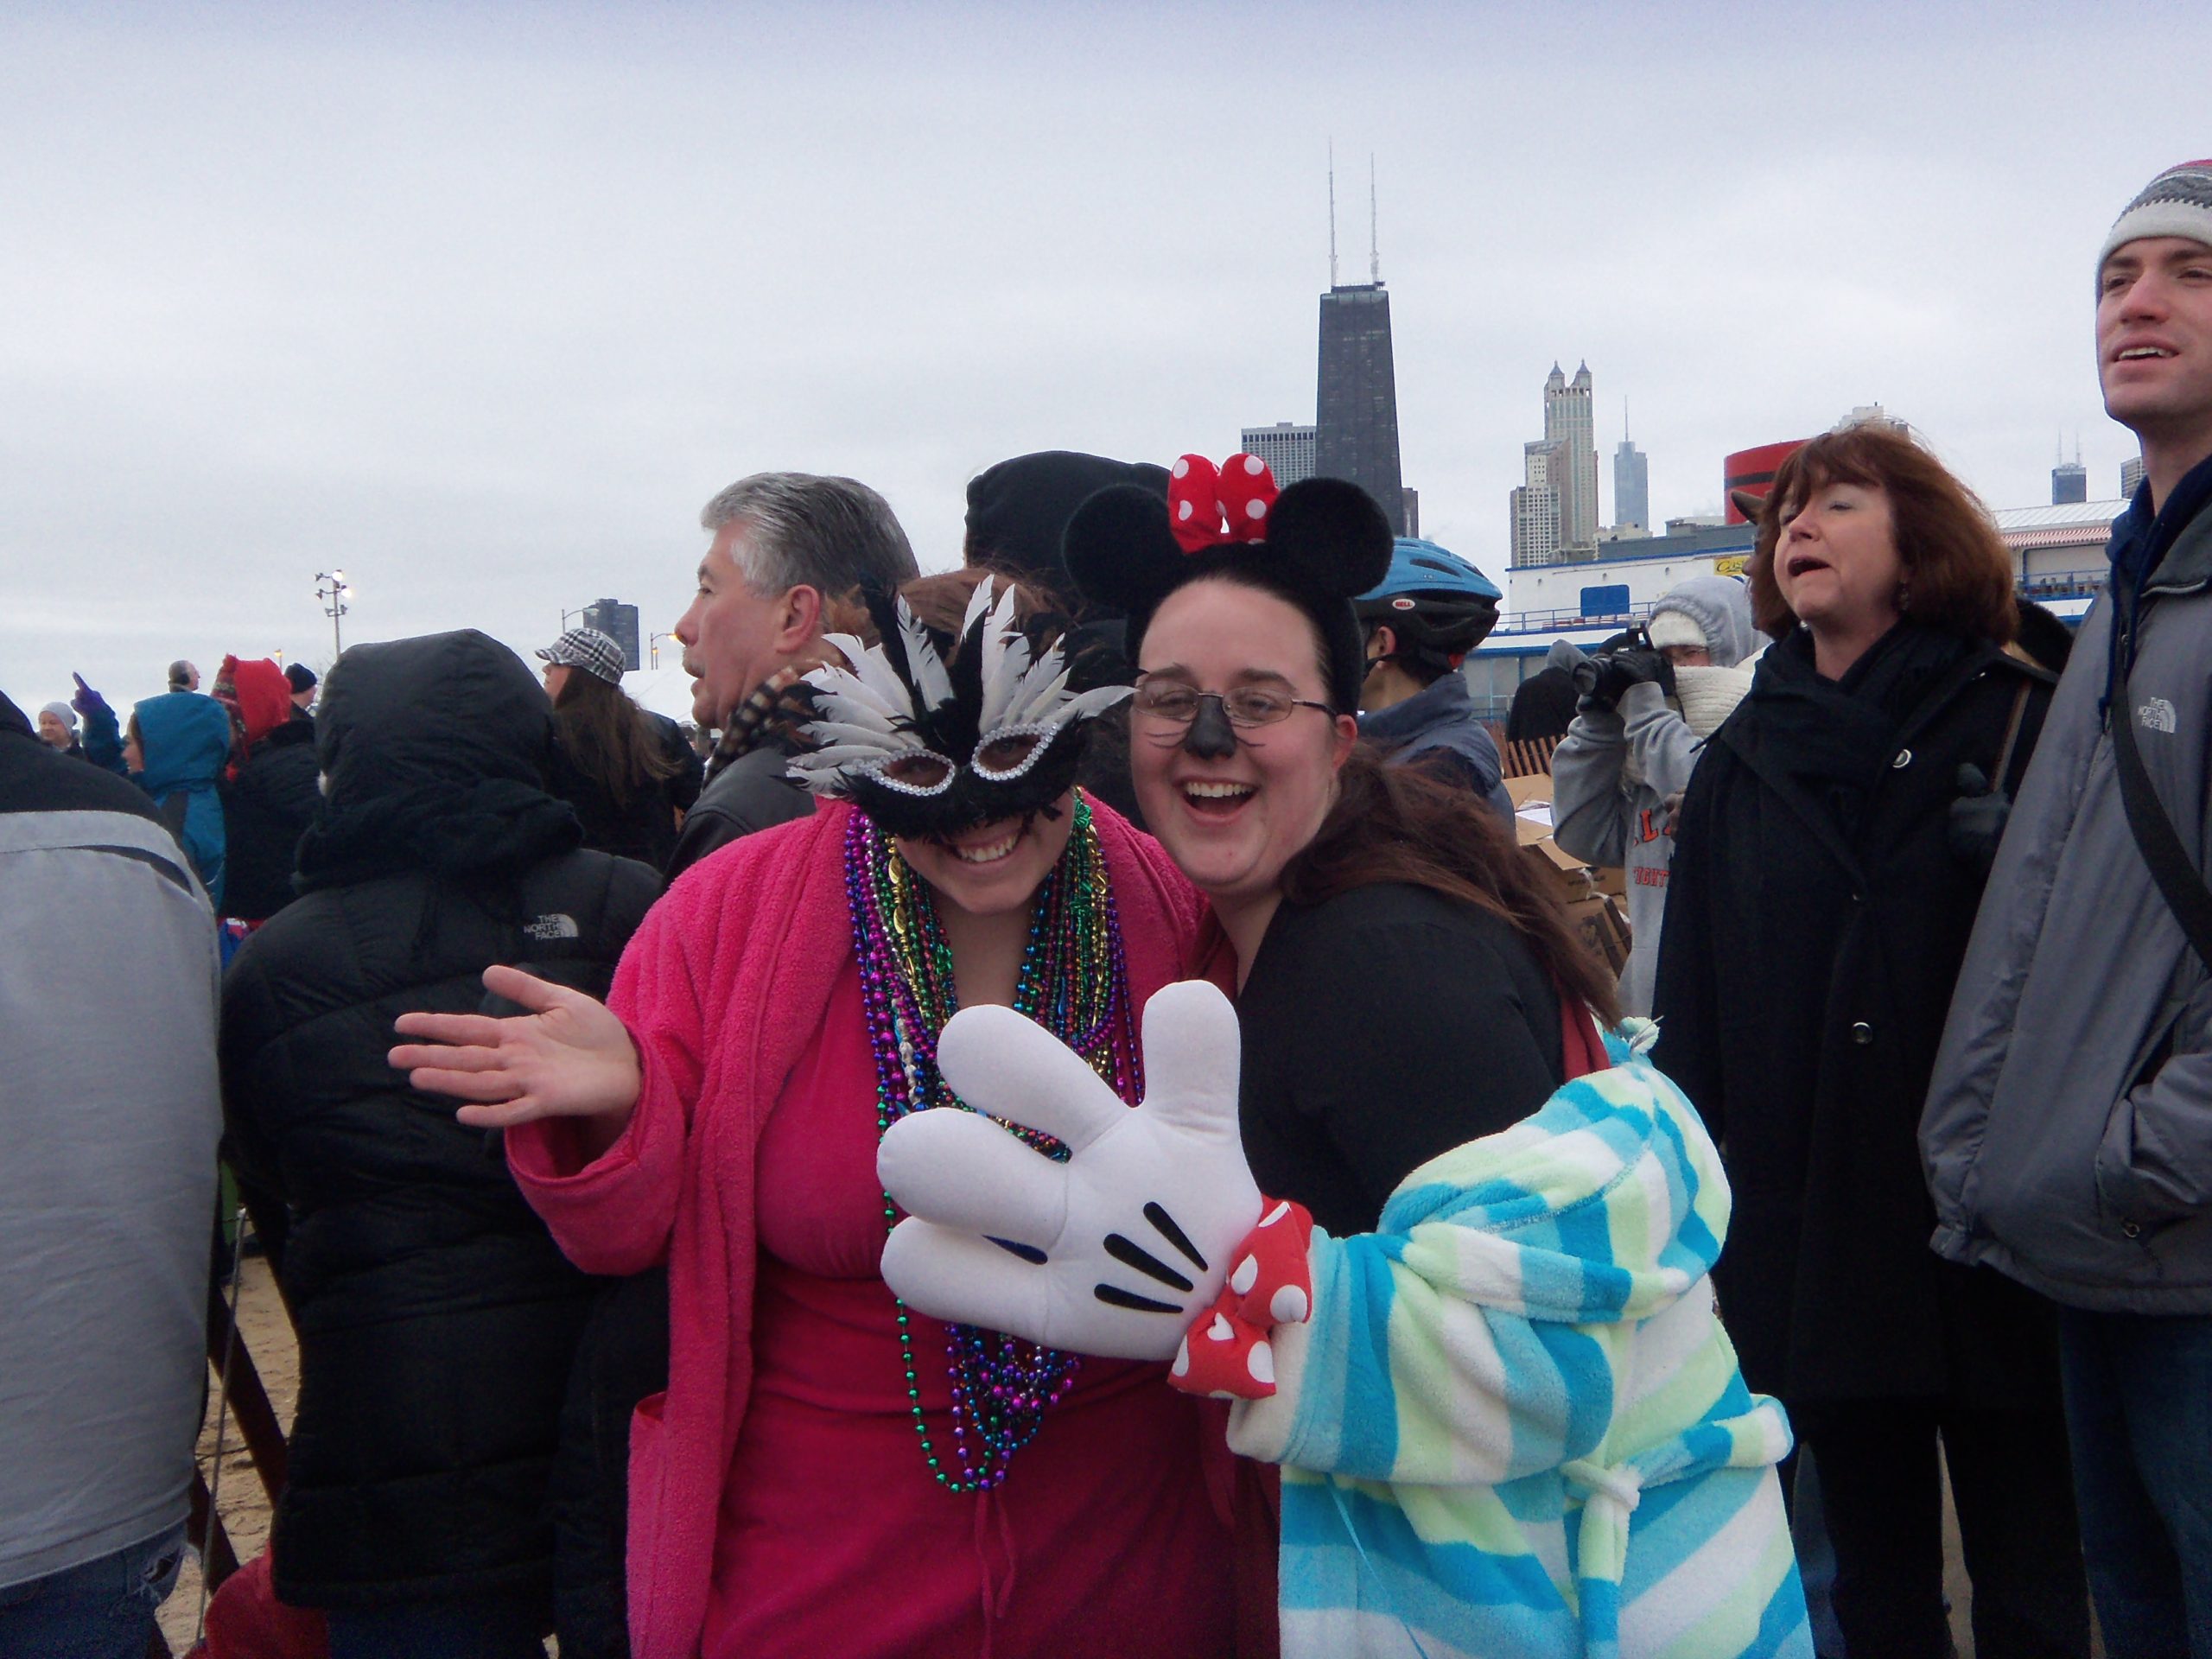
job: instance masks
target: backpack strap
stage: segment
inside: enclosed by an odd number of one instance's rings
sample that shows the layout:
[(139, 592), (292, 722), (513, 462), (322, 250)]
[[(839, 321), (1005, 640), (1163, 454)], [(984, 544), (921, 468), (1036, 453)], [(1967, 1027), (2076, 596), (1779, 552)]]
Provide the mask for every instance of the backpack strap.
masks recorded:
[(2122, 801), (2132, 833), (2166, 904), (2208, 971), (2212, 971), (2212, 895), (2158, 797), (2137, 746), (2131, 671), (2113, 709), (2110, 728)]

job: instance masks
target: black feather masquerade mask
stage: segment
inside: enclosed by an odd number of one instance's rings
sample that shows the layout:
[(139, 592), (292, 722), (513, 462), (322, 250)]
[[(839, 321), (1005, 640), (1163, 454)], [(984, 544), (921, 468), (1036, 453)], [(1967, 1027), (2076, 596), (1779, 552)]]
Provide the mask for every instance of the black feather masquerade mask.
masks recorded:
[(994, 582), (986, 578), (974, 591), (957, 640), (921, 622), (901, 596), (873, 594), (867, 600), (882, 643), (869, 648), (852, 635), (827, 636), (853, 665), (851, 671), (824, 665), (804, 677), (813, 717), (797, 734), (812, 747), (793, 758), (791, 772), (817, 795), (849, 798), (890, 835), (923, 839), (950, 836), (984, 823), (1031, 816), (1051, 806), (1074, 782), (1090, 721), (1131, 694), (1125, 684), (1080, 685), (1089, 677), (1089, 653), (1067, 654), (1064, 620), (1040, 615), (1018, 621), (1010, 583), (993, 603)]

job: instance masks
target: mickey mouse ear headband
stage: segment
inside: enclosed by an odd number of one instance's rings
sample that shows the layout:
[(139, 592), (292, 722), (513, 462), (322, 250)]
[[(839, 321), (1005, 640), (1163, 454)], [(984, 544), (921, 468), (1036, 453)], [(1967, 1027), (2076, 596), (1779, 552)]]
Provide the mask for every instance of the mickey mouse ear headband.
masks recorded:
[(1268, 468), (1257, 457), (1239, 454), (1217, 467), (1201, 455), (1185, 454), (1172, 468), (1168, 499), (1133, 486), (1114, 486), (1090, 497), (1076, 512), (1065, 534), (1068, 571), (1085, 600), (1120, 607), (1128, 615), (1127, 653), (1135, 661), (1154, 613), (1168, 594), (1198, 577), (1225, 574), (1275, 594), (1304, 610), (1319, 629), (1331, 664), (1331, 702), (1342, 713), (1354, 709), (1365, 671), (1363, 636), (1351, 601), (1382, 582), (1394, 548), (1388, 520), (1366, 491), (1348, 480), (1316, 476), (1278, 491)]

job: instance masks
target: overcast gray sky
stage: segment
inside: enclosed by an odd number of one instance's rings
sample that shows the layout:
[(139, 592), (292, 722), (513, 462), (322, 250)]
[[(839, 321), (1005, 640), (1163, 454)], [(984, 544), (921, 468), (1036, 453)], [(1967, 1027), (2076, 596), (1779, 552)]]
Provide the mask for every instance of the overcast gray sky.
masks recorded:
[(42, 7), (17, 2), (0, 22), (0, 686), (27, 708), (65, 693), (77, 668), (119, 704), (157, 690), (168, 659), (276, 652), (325, 667), (332, 648), (313, 578), (339, 565), (359, 587), (347, 642), (475, 625), (523, 649), (550, 639), (563, 608), (613, 594), (665, 628), (687, 600), (702, 503), (734, 477), (769, 467), (851, 473), (891, 498), (927, 567), (957, 562), (965, 480), (1004, 455), (1060, 446), (1155, 460), (1233, 450), (1241, 423), (1313, 418), (1317, 294), (1327, 281), (1325, 152), (1335, 139), (1344, 280), (1364, 279), (1367, 154), (1379, 168), (1382, 270), (1392, 290), (1404, 463), (1430, 536), (1502, 575), (1507, 505), (1553, 359), (1593, 370), (1606, 515), (1624, 396), (1660, 517), (1717, 508), (1725, 451), (1819, 429), (1876, 399), (1917, 425), (1993, 506), (2044, 502), (2056, 445), (2079, 434), (2094, 495), (2110, 495), (2133, 441), (2102, 417), (2090, 351), (2091, 257), (2109, 220), (2162, 166), (2212, 150), (2203, 92), (2212, 8), (2155, 5), (1336, 6), (523, 6)]

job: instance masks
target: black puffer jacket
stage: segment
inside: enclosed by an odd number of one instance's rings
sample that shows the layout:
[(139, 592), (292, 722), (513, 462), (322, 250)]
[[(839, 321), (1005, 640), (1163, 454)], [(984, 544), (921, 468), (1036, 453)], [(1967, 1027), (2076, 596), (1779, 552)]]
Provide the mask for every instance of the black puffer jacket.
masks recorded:
[(324, 814), (300, 845), (301, 895), (244, 945), (225, 983), (221, 1058), (231, 1151), (245, 1175), (282, 1195), (294, 1216), (282, 1272), (301, 1337), (302, 1382), (289, 1484), (275, 1517), (276, 1588), (285, 1601), (308, 1607), (371, 1607), (546, 1588), (551, 1542), (544, 1497), (563, 1392), (593, 1284), (568, 1264), (509, 1178), (497, 1138), (456, 1124), (453, 1101), (415, 1093), (385, 1060), (400, 1012), (480, 1010), (485, 966), (507, 962), (597, 995), (659, 886), (647, 867), (579, 849), (575, 817), (539, 787), (551, 730), (547, 701), (518, 658), (480, 633), (463, 632), (353, 649), (327, 680), (317, 750), (332, 784)]
[(226, 836), (225, 906), (227, 914), (250, 920), (264, 920), (283, 908), (295, 897), (291, 880), (298, 842), (321, 806), (314, 721), (303, 714), (274, 728), (257, 744), (236, 775), (219, 785)]
[(1944, 1263), (1929, 1248), (1936, 1221), (1915, 1144), (1916, 1127), (1948, 1003), (1982, 892), (1986, 868), (1955, 842), (1952, 821), (1964, 765), (1993, 776), (2017, 714), (2006, 786), (2024, 772), (2051, 695), (2051, 677), (1982, 644), (1901, 624), (1838, 683), (1820, 680), (1802, 630), (1764, 653), (1750, 696), (1707, 744), (1680, 812), (1656, 976), (1655, 1062), (1688, 1093), (1721, 1147), (1734, 1200), (1727, 1241), (1712, 1277), (1748, 1383), (1789, 1403), (1923, 1396), (1981, 1406), (2056, 1408), (2056, 1336), (2048, 1308), (1994, 1273)]

